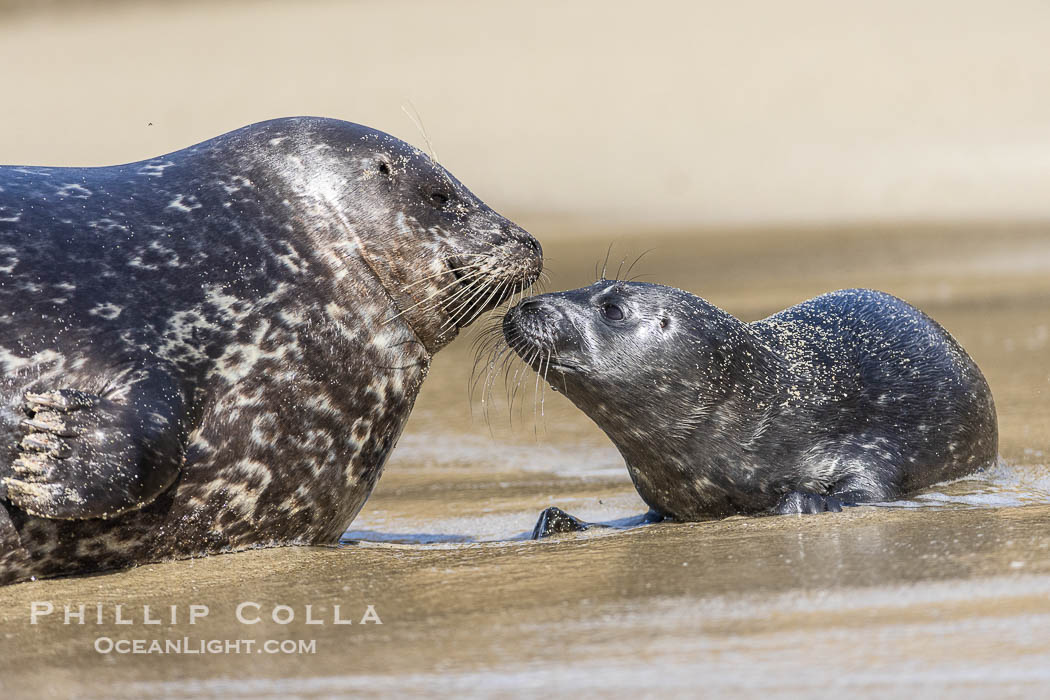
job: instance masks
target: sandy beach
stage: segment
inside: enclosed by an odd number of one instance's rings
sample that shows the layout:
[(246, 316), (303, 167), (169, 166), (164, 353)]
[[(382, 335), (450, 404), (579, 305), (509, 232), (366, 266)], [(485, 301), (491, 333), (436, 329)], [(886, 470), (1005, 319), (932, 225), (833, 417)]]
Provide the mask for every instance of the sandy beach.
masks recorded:
[[(1038, 694), (1050, 684), (1045, 626), (1050, 611), (1050, 496), (1047, 346), (1050, 341), (1050, 255), (1041, 229), (1000, 227), (992, 237), (982, 228), (727, 233), (687, 238), (650, 236), (642, 271), (700, 293), (744, 318), (757, 318), (808, 296), (852, 282), (899, 293), (931, 312), (967, 347), (984, 370), (998, 399), (1003, 465), (989, 473), (934, 489), (913, 500), (809, 517), (733, 518), (719, 522), (595, 530), (540, 543), (525, 540), (540, 510), (553, 503), (587, 519), (611, 523), (644, 511), (618, 455), (602, 434), (560, 396), (546, 392), (540, 416), (529, 377), (512, 420), (501, 389), (495, 390), (487, 423), (480, 395), (468, 402), (469, 335), (441, 354), (378, 489), (339, 548), (287, 548), (147, 566), (125, 573), (22, 584), (1, 591), (0, 681), (7, 697), (301, 697), (423, 695), (545, 696), (553, 691), (620, 697), (694, 697), (698, 692), (746, 697), (790, 697), (817, 689), (868, 697), (924, 692), (965, 697)], [(315, 653), (167, 655), (98, 653), (99, 640), (313, 640)], [(563, 235), (547, 237), (555, 287), (585, 284), (601, 251), (590, 241)], [(331, 625), (335, 605), (355, 621), (373, 604), (383, 625)], [(177, 606), (179, 623), (150, 627), (140, 624), (145, 604), (158, 616)], [(63, 606), (87, 605), (89, 624), (63, 624)], [(236, 620), (237, 606), (248, 601), (263, 622), (248, 626)], [(57, 612), (30, 624), (33, 601), (50, 601)], [(297, 618), (283, 625), (267, 617), (279, 604), (291, 607)], [(191, 627), (186, 620), (191, 605), (206, 605), (210, 614)], [(137, 623), (114, 625), (116, 604)], [(306, 625), (306, 605), (326, 625)], [(103, 604), (103, 625), (90, 617)]]

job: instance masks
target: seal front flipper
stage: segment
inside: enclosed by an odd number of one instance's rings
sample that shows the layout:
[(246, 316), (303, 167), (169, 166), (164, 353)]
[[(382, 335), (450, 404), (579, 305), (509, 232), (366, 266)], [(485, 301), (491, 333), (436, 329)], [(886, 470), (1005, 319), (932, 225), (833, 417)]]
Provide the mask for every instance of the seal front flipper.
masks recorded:
[(651, 509), (643, 515), (621, 520), (612, 525), (604, 523), (594, 523), (583, 521), (552, 505), (541, 513), (530, 539), (539, 539), (553, 535), (587, 530), (596, 527), (600, 528), (615, 527), (631, 527), (667, 521), (669, 518), (655, 509)]
[(772, 513), (781, 515), (790, 514), (809, 514), (827, 512), (841, 512), (844, 502), (835, 496), (825, 495), (796, 491), (783, 495), (774, 508)]
[(176, 480), (182, 463), (186, 442), (183, 424), (183, 402), (181, 392), (172, 388), (169, 375), (161, 371), (139, 370), (120, 386), (101, 395), (68, 388), (25, 394), (23, 408), (28, 417), (22, 423), (23, 436), (18, 446), (19, 453), (12, 465), (12, 475), (3, 479), (9, 502), (33, 515), (55, 519), (110, 518), (148, 504)]
[(581, 520), (556, 507), (550, 506), (541, 513), (530, 539), (539, 539), (553, 535), (586, 530), (593, 525)]

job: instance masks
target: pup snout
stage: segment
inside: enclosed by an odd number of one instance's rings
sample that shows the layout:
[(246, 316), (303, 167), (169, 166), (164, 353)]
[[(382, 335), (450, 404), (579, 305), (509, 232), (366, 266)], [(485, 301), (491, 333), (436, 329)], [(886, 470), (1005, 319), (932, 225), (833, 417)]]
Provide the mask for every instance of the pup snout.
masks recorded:
[(541, 296), (525, 299), (508, 311), (504, 319), (503, 327), (506, 334), (527, 337), (536, 340), (548, 337), (562, 316), (555, 306)]

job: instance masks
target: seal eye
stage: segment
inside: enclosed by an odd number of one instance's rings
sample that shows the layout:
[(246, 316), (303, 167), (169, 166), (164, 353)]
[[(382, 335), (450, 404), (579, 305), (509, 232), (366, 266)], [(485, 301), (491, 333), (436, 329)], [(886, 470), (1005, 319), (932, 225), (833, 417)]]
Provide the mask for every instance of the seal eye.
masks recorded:
[(603, 315), (609, 320), (616, 321), (623, 320), (625, 316), (622, 308), (612, 303), (607, 303), (603, 305), (601, 310)]
[(445, 206), (449, 201), (450, 197), (443, 192), (435, 191), (430, 196), (431, 201), (438, 206), (441, 207)]
[(390, 175), (391, 171), (390, 165), (384, 161), (379, 161), (378, 164), (377, 169), (380, 174), (386, 176)]

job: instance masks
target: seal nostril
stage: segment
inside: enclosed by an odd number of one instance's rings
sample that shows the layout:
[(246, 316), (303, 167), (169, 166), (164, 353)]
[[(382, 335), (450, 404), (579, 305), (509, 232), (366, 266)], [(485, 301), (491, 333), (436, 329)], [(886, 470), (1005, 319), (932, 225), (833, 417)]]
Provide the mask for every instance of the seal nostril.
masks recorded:
[(542, 302), (532, 299), (527, 299), (519, 304), (519, 310), (524, 313), (538, 314), (542, 309)]
[(519, 228), (514, 227), (508, 230), (504, 229), (505, 235), (511, 240), (520, 243), (530, 252), (542, 258), (542, 247), (538, 240), (526, 231)]

